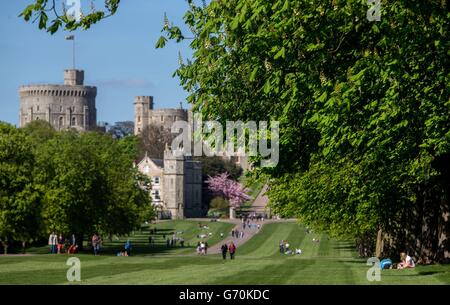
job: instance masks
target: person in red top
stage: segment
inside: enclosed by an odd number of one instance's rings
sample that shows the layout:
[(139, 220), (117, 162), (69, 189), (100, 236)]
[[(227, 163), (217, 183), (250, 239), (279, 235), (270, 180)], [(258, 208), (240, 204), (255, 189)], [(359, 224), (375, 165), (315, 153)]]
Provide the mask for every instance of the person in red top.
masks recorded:
[(236, 247), (232, 241), (229, 246), (228, 250), (230, 254), (230, 258), (231, 260), (234, 259), (235, 251), (236, 251)]

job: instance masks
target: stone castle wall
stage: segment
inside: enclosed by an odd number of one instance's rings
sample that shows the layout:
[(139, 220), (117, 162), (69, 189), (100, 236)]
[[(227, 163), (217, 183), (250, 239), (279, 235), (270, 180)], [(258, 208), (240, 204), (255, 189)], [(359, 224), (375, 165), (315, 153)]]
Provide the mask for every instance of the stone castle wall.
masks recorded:
[(81, 130), (90, 130), (96, 126), (96, 112), (95, 101), (97, 93), (97, 88), (90, 86), (83, 86), (84, 73), (80, 70), (65, 70), (65, 85), (56, 85), (50, 84), (21, 86), (19, 90), (20, 102), (20, 118), (19, 123), (21, 127), (34, 120), (44, 120), (48, 122), (57, 130), (68, 128), (75, 128)]
[(134, 106), (135, 108), (135, 134), (137, 135), (141, 133), (146, 127), (150, 125), (154, 125), (166, 129), (170, 129), (175, 121), (188, 121), (188, 110), (180, 108), (166, 109), (154, 109), (153, 96), (139, 96), (135, 98)]

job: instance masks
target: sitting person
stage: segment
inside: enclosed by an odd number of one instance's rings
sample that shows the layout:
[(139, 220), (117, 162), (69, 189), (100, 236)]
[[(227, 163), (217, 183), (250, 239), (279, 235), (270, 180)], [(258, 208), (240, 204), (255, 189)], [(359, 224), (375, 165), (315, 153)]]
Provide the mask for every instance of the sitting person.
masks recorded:
[(302, 254), (302, 250), (300, 249), (295, 249), (295, 254)]
[(404, 252), (401, 252), (400, 254), (400, 258), (401, 262), (399, 263), (397, 267), (398, 269), (413, 268), (415, 267), (415, 263), (413, 259), (408, 255)]
[(77, 252), (78, 246), (77, 244), (73, 245), (70, 245), (67, 251), (68, 254), (73, 254)]
[(285, 252), (288, 251), (289, 251), (289, 246), (290, 246), (288, 242), (286, 241), (284, 245)]

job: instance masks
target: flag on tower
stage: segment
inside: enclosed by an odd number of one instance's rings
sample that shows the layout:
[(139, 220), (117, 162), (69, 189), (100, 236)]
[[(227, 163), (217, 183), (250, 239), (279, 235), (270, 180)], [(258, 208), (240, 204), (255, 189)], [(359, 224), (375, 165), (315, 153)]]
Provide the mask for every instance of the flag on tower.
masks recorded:
[(68, 40), (74, 40), (75, 38), (75, 36), (73, 35), (68, 35), (70, 36), (66, 36), (65, 39)]

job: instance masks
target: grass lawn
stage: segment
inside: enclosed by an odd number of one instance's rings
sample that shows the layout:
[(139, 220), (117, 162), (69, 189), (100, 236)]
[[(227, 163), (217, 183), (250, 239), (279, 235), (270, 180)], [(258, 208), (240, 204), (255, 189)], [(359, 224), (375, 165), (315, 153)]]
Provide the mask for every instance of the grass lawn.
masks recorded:
[(250, 208), (254, 201), (262, 189), (263, 185), (265, 184), (261, 181), (257, 180), (247, 180), (248, 178), (244, 176), (241, 176), (240, 181), (246, 188), (246, 192), (252, 199), (243, 203), (241, 207), (241, 208), (245, 209)]
[[(81, 261), (81, 284), (450, 284), (450, 265), (419, 266), (408, 270), (383, 270), (381, 274), (381, 282), (367, 282), (366, 275), (368, 268), (363, 260), (357, 258), (351, 244), (330, 239), (323, 235), (305, 233), (304, 227), (292, 222), (267, 224), (259, 234), (237, 250), (236, 261), (224, 260), (218, 255), (199, 256), (193, 255), (179, 255), (186, 249), (172, 250), (173, 256), (166, 252), (147, 254), (143, 253), (130, 257), (117, 257), (110, 255), (97, 256), (82, 254), (77, 255)], [(65, 264), (67, 255), (47, 255), (0, 257), (0, 284), (67, 284), (66, 273), (68, 268)], [(301, 248), (304, 254), (292, 256), (278, 253), (278, 244), (281, 239), (288, 240), (292, 248)], [(177, 228), (185, 222), (168, 222), (164, 224), (168, 228)], [(320, 243), (311, 242), (313, 238), (320, 238)]]
[[(224, 237), (229, 235), (234, 225), (230, 223), (221, 222), (181, 220), (175, 220), (171, 221), (163, 221), (156, 224), (147, 225), (143, 225), (141, 230), (135, 231), (128, 236), (113, 237), (111, 241), (103, 236), (103, 244), (100, 253), (102, 255), (113, 255), (122, 250), (127, 239), (130, 239), (132, 246), (132, 254), (141, 255), (148, 254), (152, 255), (161, 254), (173, 254), (194, 253), (198, 241), (203, 240), (207, 241), (209, 246), (219, 242), (221, 240), (220, 233), (224, 233)], [(179, 243), (172, 247), (167, 247), (167, 239), (171, 239), (175, 232), (177, 237), (185, 239), (184, 247), (181, 247)], [(43, 247), (27, 249), (27, 253), (36, 254), (48, 254), (48, 246)], [(156, 233), (152, 234), (153, 244), (149, 245), (150, 230), (156, 228)], [(91, 249), (87, 242), (84, 242), (85, 254), (90, 254)], [(209, 236), (205, 238), (198, 238), (202, 234)], [(203, 228), (206, 225), (208, 229)]]

